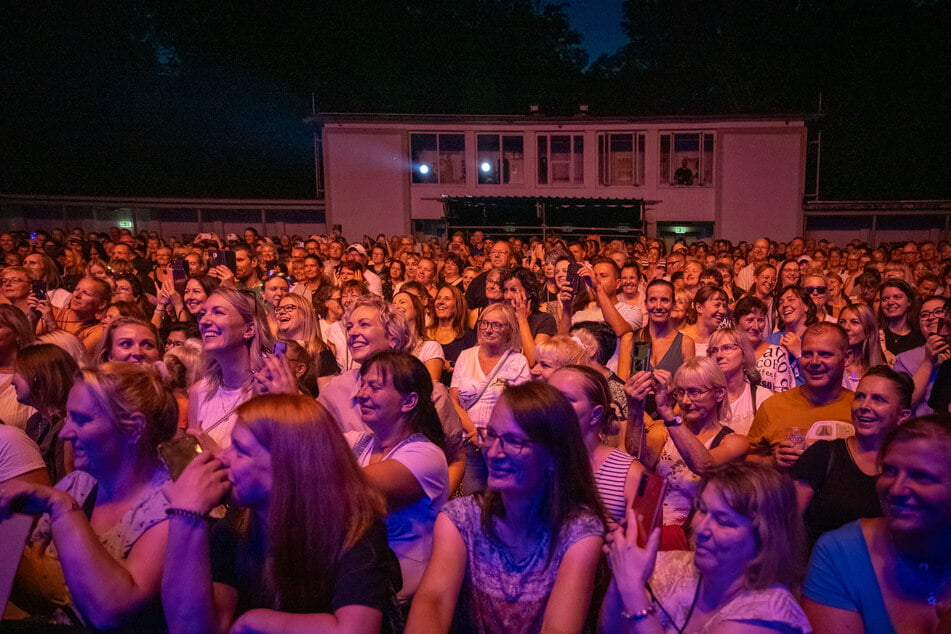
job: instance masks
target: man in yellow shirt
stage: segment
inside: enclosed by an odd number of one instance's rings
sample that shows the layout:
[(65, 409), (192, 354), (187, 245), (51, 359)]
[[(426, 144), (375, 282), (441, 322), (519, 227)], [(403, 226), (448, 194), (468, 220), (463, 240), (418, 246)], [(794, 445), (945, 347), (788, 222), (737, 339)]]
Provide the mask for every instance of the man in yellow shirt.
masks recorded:
[(805, 433), (815, 422), (829, 420), (851, 422), (851, 409), (854, 393), (842, 387), (842, 378), (849, 355), (848, 336), (840, 326), (830, 323), (820, 323), (809, 327), (803, 335), (800, 365), (805, 383), (801, 386), (770, 396), (758, 409), (748, 435), (752, 448), (748, 458), (757, 461), (770, 462), (782, 468), (788, 468), (797, 461), (803, 449), (786, 438), (789, 428), (798, 427)]

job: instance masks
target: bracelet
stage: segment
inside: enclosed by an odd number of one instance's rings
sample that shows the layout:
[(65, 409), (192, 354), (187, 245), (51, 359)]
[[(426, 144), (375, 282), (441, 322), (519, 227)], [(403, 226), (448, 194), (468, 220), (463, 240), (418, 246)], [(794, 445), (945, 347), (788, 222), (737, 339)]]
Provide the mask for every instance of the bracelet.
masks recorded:
[(210, 517), (196, 511), (186, 509), (171, 507), (165, 509), (166, 516), (179, 516), (206, 521), (210, 520)]
[(52, 522), (74, 512), (83, 511), (82, 507), (78, 504), (74, 498), (70, 497), (67, 507), (60, 510), (52, 509), (50, 511), (50, 521)]
[(646, 608), (632, 613), (622, 610), (621, 617), (626, 620), (636, 623), (641, 621), (656, 613), (656, 609), (654, 605), (651, 605)]

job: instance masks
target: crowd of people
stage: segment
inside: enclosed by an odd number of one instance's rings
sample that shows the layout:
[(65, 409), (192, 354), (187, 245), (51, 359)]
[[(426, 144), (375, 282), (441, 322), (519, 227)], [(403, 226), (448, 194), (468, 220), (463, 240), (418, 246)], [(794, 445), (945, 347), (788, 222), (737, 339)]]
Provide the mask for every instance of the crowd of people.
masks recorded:
[[(0, 522), (16, 513), (34, 516), (2, 619), (12, 623), (171, 632), (835, 632), (951, 632), (951, 243), (868, 244), (804, 240), (665, 244), (661, 239), (491, 238), (479, 230), (442, 239), (379, 235), (351, 243), (336, 234), (268, 237), (249, 226), (242, 235), (202, 233), (186, 239), (130, 230), (7, 232), (0, 241)], [(660, 491), (654, 511), (648, 490)]]

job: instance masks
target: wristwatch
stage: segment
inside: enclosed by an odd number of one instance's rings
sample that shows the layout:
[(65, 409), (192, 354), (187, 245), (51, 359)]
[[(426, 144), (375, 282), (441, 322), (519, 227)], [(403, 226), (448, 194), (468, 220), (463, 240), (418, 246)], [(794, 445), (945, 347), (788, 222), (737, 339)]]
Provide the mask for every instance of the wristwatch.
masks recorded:
[(681, 416), (674, 416), (672, 419), (663, 421), (664, 426), (668, 428), (677, 426), (681, 426), (683, 424), (683, 420)]

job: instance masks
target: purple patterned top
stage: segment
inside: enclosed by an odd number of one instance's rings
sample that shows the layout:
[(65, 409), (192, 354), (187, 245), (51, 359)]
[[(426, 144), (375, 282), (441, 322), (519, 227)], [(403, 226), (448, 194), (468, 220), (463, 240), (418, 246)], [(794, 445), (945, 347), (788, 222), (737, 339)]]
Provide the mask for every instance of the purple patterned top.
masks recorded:
[(481, 634), (540, 631), (549, 595), (552, 591), (560, 564), (567, 550), (577, 541), (590, 536), (603, 536), (604, 528), (600, 519), (590, 512), (579, 513), (562, 528), (549, 563), (548, 552), (551, 535), (547, 532), (540, 538), (532, 552), (516, 560), (506, 547), (483, 532), (480, 521), (481, 509), (473, 496), (450, 501), (442, 511), (458, 529), (467, 549), (466, 574), (456, 607), (453, 626), (454, 632), (477, 632)]

